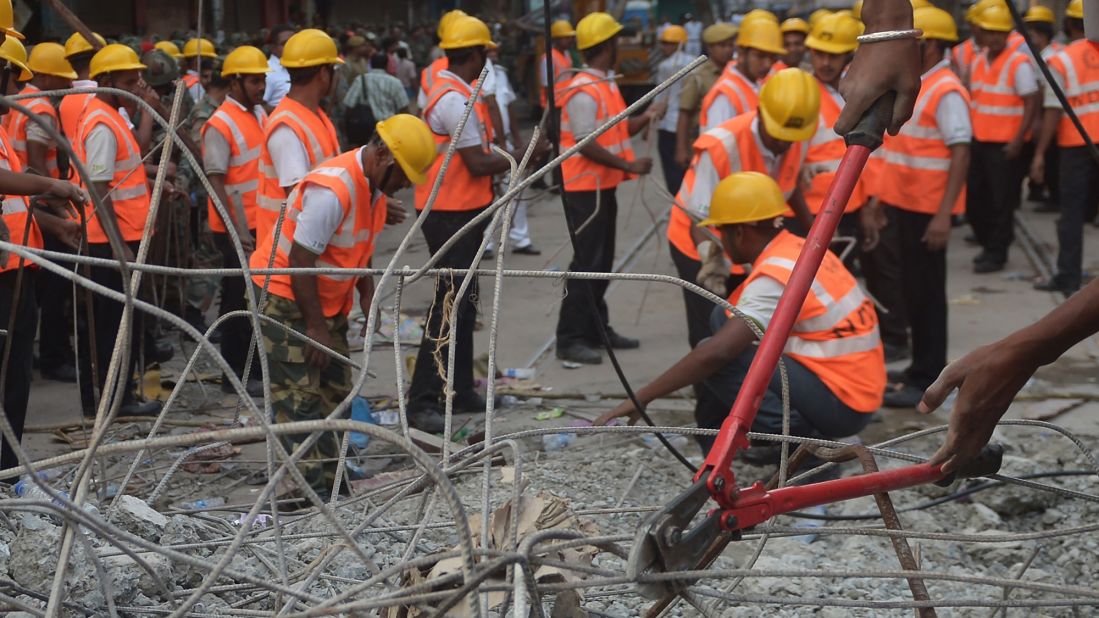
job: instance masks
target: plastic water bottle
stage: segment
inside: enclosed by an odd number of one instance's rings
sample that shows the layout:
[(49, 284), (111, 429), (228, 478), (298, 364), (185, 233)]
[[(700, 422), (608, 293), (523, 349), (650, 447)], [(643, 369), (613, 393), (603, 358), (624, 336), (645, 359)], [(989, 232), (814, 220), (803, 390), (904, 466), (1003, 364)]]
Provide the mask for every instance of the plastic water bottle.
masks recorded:
[(547, 434), (542, 436), (543, 450), (547, 452), (558, 451), (567, 448), (575, 442), (577, 438), (576, 433), (558, 433), (554, 434)]
[(226, 498), (218, 496), (213, 498), (201, 499), (181, 504), (181, 508), (188, 510), (199, 510), (215, 508), (226, 504)]
[[(16, 496), (21, 499), (50, 502), (57, 505), (67, 508), (62, 500), (54, 496), (49, 494), (33, 482), (29, 476), (24, 476), (13, 486), (13, 490)], [(92, 503), (86, 502), (81, 508), (88, 514), (94, 516), (99, 516), (99, 509)], [(55, 493), (66, 499), (71, 499), (68, 492), (55, 489)], [(86, 533), (88, 532), (81, 526), (81, 530)]]
[[(352, 402), (351, 420), (377, 425), (378, 422), (366, 399), (360, 396), (356, 396)], [(367, 448), (370, 441), (370, 436), (366, 434), (358, 432), (352, 432), (350, 438), (350, 444), (355, 448), (361, 450)]]

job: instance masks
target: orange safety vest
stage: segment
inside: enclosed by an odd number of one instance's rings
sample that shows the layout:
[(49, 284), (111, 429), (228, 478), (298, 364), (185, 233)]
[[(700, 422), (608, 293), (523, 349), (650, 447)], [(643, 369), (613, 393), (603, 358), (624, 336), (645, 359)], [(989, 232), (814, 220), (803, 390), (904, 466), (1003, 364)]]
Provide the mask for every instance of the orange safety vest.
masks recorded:
[[(28, 156), (26, 140), (26, 132), (29, 119), (27, 115), (10, 111), (6, 127), (15, 152), (23, 168), (28, 165)], [(21, 101), (32, 113), (49, 117), (55, 127), (59, 126), (58, 112), (46, 97), (38, 97)], [(60, 174), (57, 165), (57, 150), (55, 145), (50, 145), (47, 150), (46, 157), (46, 170), (36, 170), (54, 178), (59, 178)], [(32, 94), (41, 90), (28, 83), (19, 94)]]
[[(784, 353), (802, 364), (820, 379), (838, 399), (857, 412), (873, 413), (880, 407), (886, 382), (883, 348), (878, 327), (878, 319), (873, 304), (864, 294), (856, 281), (837, 256), (829, 251), (825, 256), (786, 343)], [(735, 306), (743, 292), (755, 279), (766, 276), (776, 280), (784, 286), (788, 284), (794, 265), (806, 240), (783, 229), (767, 246), (754, 262), (748, 278), (730, 295), (729, 302)]]
[[(451, 158), (436, 199), (432, 211), (467, 211), (482, 208), (492, 203), (494, 197), (491, 176), (474, 176), (456, 152)], [(415, 207), (418, 211), (425, 208), (435, 180), (439, 176), (445, 156), (441, 156), (450, 148), (451, 136), (447, 133), (438, 134), (433, 131), (437, 152), (441, 155), (436, 157), (427, 175), (427, 182), (416, 186), (414, 191)], [(456, 92), (468, 101), (473, 93), (473, 87), (456, 77), (449, 75), (438, 75), (434, 82), (434, 87), (422, 112), (422, 118), (427, 119), (437, 103), (447, 93)], [(481, 127), (481, 146), (488, 153), (492, 139), (492, 124), (488, 112), (488, 106), (479, 98), (474, 104), (473, 110)]]
[(1005, 51), (1012, 52), (1023, 49), (1025, 45), (1025, 38), (1018, 31), (1013, 31), (1008, 34)]
[[(6, 195), (0, 203), (0, 215), (9, 232), (10, 237), (9, 242), (31, 248), (44, 248), (41, 231), (29, 210), (28, 201), (25, 196)], [(22, 167), (6, 131), (0, 126), (0, 169), (8, 170), (17, 173), (22, 171)], [(13, 253), (8, 253), (6, 258), (0, 265), (0, 272), (18, 269), (19, 256)], [(24, 261), (27, 266), (38, 267), (31, 262)], [(8, 114), (23, 115), (9, 110)], [(28, 228), (28, 217), (30, 220)]]
[(420, 82), (420, 92), (425, 99), (429, 96), (433, 89), (438, 77), (439, 73), (449, 68), (449, 57), (443, 56), (432, 62), (429, 66), (422, 70)]
[(956, 45), (950, 52), (952, 56), (954, 65), (960, 70), (966, 70), (971, 66), (979, 51), (974, 38), (970, 37), (960, 44)]
[(709, 110), (718, 96), (723, 96), (728, 99), (734, 111), (734, 117), (755, 109), (758, 103), (758, 93), (757, 86), (738, 71), (735, 62), (731, 61), (702, 100), (699, 121), (703, 132), (721, 123), (711, 123), (708, 119)]
[[(1064, 49), (1049, 59), (1049, 68), (1061, 75), (1066, 97), (1092, 141), (1099, 140), (1099, 50), (1095, 44), (1083, 38), (1067, 45)], [(1060, 147), (1082, 147), (1085, 143), (1067, 116), (1062, 116), (1058, 129), (1057, 142)]]
[[(568, 80), (568, 75), (572, 68), (572, 62), (571, 57), (555, 48), (551, 47), (554, 74), (553, 81), (555, 85), (555, 103), (561, 108), (562, 88)], [(542, 54), (538, 62), (536, 69), (539, 73), (545, 69), (546, 55)], [(541, 106), (544, 108), (547, 104), (546, 90), (544, 85), (540, 87)]]
[[(580, 92), (591, 97), (597, 104), (595, 126), (599, 126), (609, 119), (625, 110), (626, 104), (616, 84), (610, 80), (586, 71), (573, 75), (561, 99), (562, 111), (560, 133), (560, 150), (566, 150), (578, 143), (571, 129), (571, 121), (566, 103)], [(577, 152), (565, 160), (561, 165), (566, 192), (594, 191), (614, 188), (623, 181), (631, 179), (633, 175), (623, 171), (601, 165)], [(595, 142), (612, 154), (629, 161), (634, 160), (628, 127), (628, 122), (624, 119), (596, 138)]]
[[(237, 101), (227, 98), (202, 127), (201, 134), (205, 136), (207, 130), (215, 130), (229, 143), (230, 149), (229, 167), (225, 175), (225, 191), (233, 204), (239, 204), (245, 213), (249, 230), (254, 230), (256, 225), (256, 206), (259, 183), (259, 161), (264, 139), (263, 124), (251, 110), (245, 110)], [(210, 229), (215, 232), (226, 232), (226, 224), (217, 211), (211, 198), (208, 202), (208, 217)], [(225, 203), (227, 209), (234, 206)], [(266, 113), (262, 115), (266, 122)]]
[(1013, 139), (1022, 125), (1024, 113), (1024, 99), (1015, 92), (1015, 76), (1018, 66), (1031, 61), (1019, 51), (1010, 52), (1005, 49), (993, 62), (989, 63), (985, 51), (978, 55), (971, 66), (970, 75), (971, 115), (975, 141), (1005, 143)]
[[(949, 67), (943, 66), (924, 77), (911, 119), (904, 124), (897, 136), (886, 136), (882, 149), (882, 159), (878, 174), (877, 195), (884, 202), (908, 211), (932, 215), (937, 213), (947, 185), (952, 154), (938, 126), (936, 114), (940, 102), (945, 95), (952, 92), (960, 94), (968, 103), (970, 97), (959, 79)], [(965, 190), (964, 185), (954, 206), (953, 212), (958, 215), (964, 210)]]
[(88, 104), (96, 95), (89, 93), (87, 94), (73, 94), (64, 96), (58, 108), (59, 116), (62, 130), (70, 142), (75, 142), (79, 132), (79, 128), (78, 123)]
[[(321, 163), (294, 188), (288, 199), (288, 215), (284, 219), (278, 243), (274, 250), (274, 268), (289, 268), (289, 252), (293, 243), (297, 222), (303, 207), (303, 196), (307, 187), (316, 185), (336, 193), (343, 212), (342, 219), (316, 263), (316, 267), (349, 269), (366, 268), (374, 251), (377, 235), (385, 225), (387, 204), (385, 195), (380, 190), (374, 198), (374, 192), (364, 174), (361, 162), (362, 148), (358, 148)], [(353, 304), (356, 275), (317, 275), (317, 290), (323, 314), (327, 318), (348, 314)], [(271, 258), (274, 235), (269, 233), (261, 242), (250, 258), (251, 268), (266, 268)], [(289, 275), (271, 275), (269, 287), (271, 293), (289, 300), (295, 300)], [(253, 282), (262, 286), (267, 275), (253, 275)]]
[(336, 130), (322, 108), (315, 112), (288, 96), (282, 99), (269, 118), (264, 129), (259, 166), (259, 188), (256, 201), (255, 224), (257, 239), (261, 239), (273, 229), (288, 193), (279, 183), (278, 175), (268, 145), (269, 140), (278, 127), (286, 126), (293, 130), (298, 139), (305, 147), (310, 169), (315, 168), (318, 164), (339, 154), (339, 145)]
[[(113, 208), (123, 240), (128, 242), (142, 239), (150, 207), (150, 195), (140, 149), (132, 132), (119, 112), (97, 97), (93, 97), (88, 103), (78, 124), (79, 128), (78, 137), (74, 145), (75, 153), (86, 166), (91, 166), (84, 149), (86, 140), (96, 126), (105, 125), (112, 133), (117, 143), (114, 178), (108, 183)], [(92, 210), (87, 219), (87, 235), (89, 243), (107, 243), (108, 239), (96, 213)]]
[[(809, 142), (805, 162), (815, 173), (808, 188), (804, 193), (808, 208), (813, 215), (818, 214), (839, 164), (846, 151), (846, 145), (843, 138), (834, 132), (833, 127), (841, 112), (841, 108), (828, 88), (822, 83), (818, 81), (821, 94), (821, 119), (816, 133)], [(844, 213), (856, 211), (867, 201), (865, 182), (860, 177), (845, 208)]]
[(183, 81), (186, 89), (189, 90), (199, 83), (200, 79), (199, 75), (189, 73), (185, 73), (182, 77), (182, 81)]
[[(683, 210), (690, 202), (690, 195), (695, 185), (695, 167), (703, 151), (708, 154), (720, 179), (740, 171), (753, 171), (770, 175), (770, 171), (756, 143), (757, 138), (753, 133), (753, 127), (758, 116), (757, 110), (736, 117), (700, 135), (693, 145), (694, 154), (692, 162), (685, 175), (680, 189), (675, 199), (676, 205), (672, 207), (668, 227), (668, 239), (679, 251), (695, 260), (701, 259), (690, 235), (691, 219)], [(800, 168), (805, 158), (805, 150), (803, 144), (799, 142), (793, 144), (783, 156), (776, 180), (786, 199), (790, 198), (797, 188)]]

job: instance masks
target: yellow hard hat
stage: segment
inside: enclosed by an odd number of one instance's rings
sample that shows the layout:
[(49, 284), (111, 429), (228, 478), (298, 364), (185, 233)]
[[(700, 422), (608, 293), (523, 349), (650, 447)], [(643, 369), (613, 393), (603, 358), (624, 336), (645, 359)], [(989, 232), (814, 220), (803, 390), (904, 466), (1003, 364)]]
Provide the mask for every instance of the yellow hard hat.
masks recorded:
[(77, 75), (65, 57), (64, 47), (57, 43), (49, 42), (35, 44), (32, 49), (26, 66), (34, 73), (55, 76), (70, 79), (77, 79)]
[(593, 12), (581, 19), (577, 24), (577, 49), (582, 50), (591, 48), (611, 39), (623, 29), (622, 25), (609, 14), (604, 12)]
[(780, 29), (783, 34), (794, 32), (808, 35), (810, 31), (809, 23), (802, 19), (794, 17), (796, 18), (789, 18), (782, 22)]
[(576, 36), (576, 32), (568, 20), (557, 20), (551, 24), (551, 38), (570, 38)]
[[(68, 38), (64, 46), (66, 59), (78, 54), (91, 51), (95, 51), (95, 47), (82, 35), (78, 31)], [(97, 33), (92, 33), (102, 47), (107, 44), (105, 39)]]
[(753, 171), (744, 171), (731, 174), (720, 181), (716, 187), (710, 201), (709, 216), (697, 225), (702, 226), (716, 226), (752, 223), (774, 219), (783, 215), (787, 208), (786, 201), (776, 181), (768, 175)]
[(212, 59), (217, 57), (215, 46), (210, 40), (204, 38), (200, 39), (194, 38), (187, 41), (184, 46), (182, 53), (184, 58), (191, 58), (199, 56)]
[(1040, 5), (1034, 5), (1029, 8), (1024, 16), (1024, 22), (1036, 22), (1054, 24), (1056, 20), (1053, 11), (1048, 7)]
[(408, 179), (415, 185), (423, 184), (426, 180), (427, 174), (437, 155), (437, 148), (431, 131), (423, 120), (410, 114), (397, 114), (376, 124), (376, 131), (391, 152)]
[(736, 42), (737, 47), (751, 48), (778, 55), (782, 55), (786, 53), (778, 23), (762, 18), (742, 22)]
[(184, 57), (177, 45), (171, 41), (167, 40), (162, 40), (155, 43), (154, 48), (162, 51), (166, 53), (170, 56), (178, 60)]
[(249, 45), (245, 45), (236, 48), (225, 57), (221, 73), (222, 77), (229, 77), (233, 75), (256, 74), (265, 74), (270, 71), (265, 54), (258, 48)]
[(496, 48), (497, 44), (492, 41), (490, 30), (482, 20), (471, 16), (462, 16), (450, 22), (444, 37), (441, 41), (439, 47), (445, 50), (473, 47), (481, 47)]
[(143, 70), (147, 68), (140, 60), (134, 50), (126, 45), (118, 44), (109, 44), (100, 49), (91, 59), (89, 76), (93, 79), (102, 74), (119, 71), (136, 70)]
[(777, 15), (770, 11), (764, 9), (760, 9), (753, 9), (744, 15), (741, 22), (741, 27), (750, 21), (758, 19), (762, 19), (770, 21), (776, 25), (780, 24)]
[(1083, 19), (1083, 4), (1082, 0), (1071, 0), (1066, 9), (1065, 16), (1069, 18)]
[(719, 22), (706, 27), (702, 33), (702, 39), (705, 44), (714, 44), (729, 40), (737, 36), (738, 30), (736, 26), (730, 23), (724, 22)]
[(811, 13), (808, 20), (811, 27), (816, 25), (819, 20), (825, 16), (832, 14), (832, 11), (822, 8), (816, 10)]
[(22, 40), (25, 38), (23, 34), (14, 29), (14, 14), (11, 0), (0, 0), (0, 27), (6, 35)]
[(975, 19), (984, 9), (997, 4), (1003, 4), (1005, 0), (979, 0), (966, 10), (966, 21), (970, 23), (975, 23)]
[(974, 24), (984, 30), (995, 32), (1010, 32), (1014, 27), (1014, 23), (1010, 12), (1006, 5), (1001, 4), (997, 4), (983, 9), (975, 18)]
[(935, 7), (932, 3), (927, 0), (909, 0), (914, 10), (920, 8)]
[(459, 9), (454, 9), (444, 14), (439, 20), (436, 32), (438, 39), (443, 40), (446, 29), (455, 18), (468, 15), (465, 12)]
[(287, 68), (304, 68), (323, 65), (344, 64), (343, 60), (339, 57), (336, 45), (332, 38), (323, 31), (316, 29), (305, 29), (296, 33), (288, 39), (284, 47), (284, 52), (280, 59), (283, 66)]
[(25, 81), (29, 80), (33, 77), (33, 73), (27, 66), (27, 52), (20, 40), (14, 37), (7, 37), (0, 46), (0, 59), (6, 60), (8, 64), (19, 69), (19, 74), (16, 78), (17, 81)]
[(928, 39), (941, 40), (949, 42), (955, 42), (959, 40), (956, 22), (950, 12), (934, 7), (926, 7), (914, 10), (914, 28), (923, 30), (923, 38)]
[(857, 0), (851, 9), (853, 16), (857, 19), (861, 20), (861, 15), (864, 3), (863, 0)]
[(831, 54), (845, 54), (855, 51), (858, 46), (857, 37), (861, 35), (863, 30), (863, 24), (855, 18), (836, 13), (820, 19), (806, 40), (806, 47), (814, 50)]
[(665, 28), (661, 34), (660, 41), (666, 43), (674, 43), (679, 44), (686, 43), (688, 39), (688, 33), (684, 27), (677, 25), (672, 25)]
[(836, 14), (843, 15), (854, 18), (858, 19), (853, 10), (847, 9), (842, 9), (834, 12)]
[(820, 89), (812, 76), (803, 70), (796, 68), (787, 68), (776, 73), (769, 78), (759, 93), (759, 108), (764, 127), (768, 135), (776, 139), (789, 142), (797, 142), (809, 140), (816, 133), (820, 111)]

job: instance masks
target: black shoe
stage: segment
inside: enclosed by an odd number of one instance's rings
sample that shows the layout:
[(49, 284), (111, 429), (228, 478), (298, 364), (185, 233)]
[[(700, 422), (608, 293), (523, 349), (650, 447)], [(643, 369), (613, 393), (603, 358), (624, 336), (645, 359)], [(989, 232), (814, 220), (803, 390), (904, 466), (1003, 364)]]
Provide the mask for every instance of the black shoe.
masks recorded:
[(997, 272), (1004, 270), (1005, 266), (1005, 262), (1003, 261), (989, 259), (991, 260), (976, 262), (973, 268), (975, 274), (985, 274)]
[(626, 337), (620, 334), (608, 327), (607, 332), (612, 349), (636, 349), (640, 347), (640, 341), (637, 339)]
[(77, 375), (75, 367), (71, 364), (66, 363), (55, 368), (48, 370), (43, 369), (41, 373), (43, 378), (50, 380), (69, 383), (75, 383), (77, 379)]
[(980, 262), (989, 261), (993, 259), (991, 255), (987, 251), (982, 250), (976, 255), (972, 259), (972, 263), (976, 264)]
[(136, 398), (126, 403), (123, 403), (118, 412), (118, 416), (148, 416), (158, 414), (164, 405), (159, 401), (155, 400), (145, 400)]
[(883, 345), (884, 351), (885, 362), (889, 363), (906, 360), (910, 358), (910, 351), (908, 347), (886, 343)]
[(487, 404), (485, 398), (472, 389), (455, 395), (453, 401), (453, 411), (461, 413), (472, 413), (485, 411)]
[(1067, 296), (1072, 295), (1079, 288), (1074, 288), (1070, 286), (1066, 286), (1059, 283), (1055, 277), (1046, 280), (1037, 282), (1033, 284), (1033, 289), (1040, 291), (1053, 292), (1059, 292)]
[(536, 256), (541, 255), (541, 251), (532, 245), (527, 245), (523, 247), (517, 247), (512, 250), (512, 253), (516, 254)]
[[(255, 378), (250, 378), (245, 386), (245, 390), (250, 397), (259, 398), (263, 398), (263, 385), (262, 380)], [(228, 394), (234, 394), (236, 392), (231, 382), (227, 377), (223, 375), (221, 381), (221, 392)]]
[(602, 363), (602, 355), (599, 350), (584, 343), (576, 342), (578, 343), (567, 344), (564, 348), (558, 345), (555, 356), (559, 359), (584, 364), (596, 365)]
[(430, 408), (422, 408), (415, 410), (409, 410), (408, 415), (408, 421), (410, 426), (425, 432), (434, 434), (443, 432), (445, 428), (445, 422), (443, 417), (438, 410)]
[(905, 384), (898, 389), (888, 390), (884, 393), (883, 406), (893, 408), (915, 408), (922, 398), (925, 390), (911, 385)]

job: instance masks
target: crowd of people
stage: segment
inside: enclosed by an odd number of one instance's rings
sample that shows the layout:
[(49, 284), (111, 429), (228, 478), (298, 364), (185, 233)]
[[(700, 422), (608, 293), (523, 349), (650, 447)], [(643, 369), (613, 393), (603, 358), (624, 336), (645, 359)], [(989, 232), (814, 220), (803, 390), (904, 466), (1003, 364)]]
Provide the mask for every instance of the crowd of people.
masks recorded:
[[(374, 279), (339, 272), (369, 266), (380, 233), (409, 215), (394, 193), (414, 186), (414, 210), (425, 211), (437, 180), (438, 193), (420, 228), (437, 267), (466, 268), (477, 259), (487, 219), (456, 239), (508, 186), (509, 159), (490, 147), (544, 159), (551, 144), (524, 140), (515, 105), (518, 98), (492, 27), (458, 9), (444, 14), (435, 29), (330, 32), (279, 26), (254, 37), (125, 40), (116, 43), (77, 32), (63, 42), (26, 42), (13, 27), (10, 1), (0, 0), (0, 92), (20, 95), (27, 112), (7, 111), (0, 132), (3, 237), (18, 245), (116, 260), (146, 253), (148, 261), (181, 267), (317, 268), (309, 274), (211, 278), (149, 276), (137, 296), (176, 313), (203, 333), (214, 302), (223, 321), (214, 332), (227, 366), (250, 396), (263, 395), (247, 317), (246, 285), (262, 299), (262, 342), (270, 364), (272, 415), (276, 422), (324, 418), (349, 395), (352, 370), (327, 352), (348, 355), (349, 313), (371, 309)], [(753, 324), (767, 328), (846, 147), (841, 136), (861, 114), (842, 93), (841, 78), (857, 71), (859, 37), (872, 23), (856, 8), (785, 19), (757, 8), (731, 22), (666, 24), (658, 31), (657, 79), (664, 80), (691, 63), (696, 42), (708, 59), (642, 112), (604, 127), (627, 106), (614, 78), (623, 25), (604, 12), (556, 22), (536, 70), (542, 107), (551, 108), (562, 150), (582, 145), (560, 168), (560, 186), (574, 247), (570, 272), (610, 272), (614, 260), (618, 186), (651, 172), (654, 161), (634, 154), (630, 139), (652, 126), (669, 201), (668, 245), (679, 277), (729, 299), (739, 320), (694, 293), (683, 292), (690, 354), (636, 394), (642, 404), (690, 385), (696, 390), (698, 425), (717, 428), (725, 417), (755, 355)], [(1004, 268), (1025, 177), (1044, 207), (1060, 209), (1058, 274), (1035, 287), (1072, 293), (1082, 285), (1082, 224), (1096, 215), (1095, 164), (1038, 73), (1003, 0), (979, 0), (967, 13), (972, 36), (962, 42), (953, 16), (923, 0), (872, 25), (902, 35), (878, 46), (899, 63), (892, 131), (855, 188), (837, 237), (856, 249), (826, 256), (786, 347), (792, 434), (815, 437), (854, 436), (881, 406), (915, 407), (946, 367), (946, 252), (951, 229), (963, 213), (980, 248), (973, 271), (987, 274)], [(90, 417), (116, 406), (123, 415), (155, 414), (160, 403), (141, 399), (133, 379), (146, 365), (170, 359), (173, 349), (159, 338), (164, 325), (136, 311), (130, 341), (117, 343), (124, 304), (107, 294), (72, 294), (69, 281), (12, 252), (0, 253), (0, 316), (9, 346), (3, 407), (18, 436), (24, 424), (35, 355), (43, 378), (80, 383), (82, 409)], [(457, 276), (437, 278), (407, 396), (409, 424), (424, 431), (442, 432), (446, 405), (462, 413), (486, 409), (473, 377), (477, 279), (460, 296)], [(1099, 84), (1098, 53), (1083, 40), (1081, 0), (1072, 0), (1064, 20), (1064, 44), (1051, 10), (1035, 5), (1026, 14), (1027, 27), (1092, 135), (1099, 135), (1099, 113), (1087, 97)], [(599, 365), (603, 346), (632, 350), (642, 343), (611, 328), (606, 281), (567, 280), (556, 330), (558, 359)], [(314, 490), (324, 495), (332, 485), (339, 440), (326, 432), (299, 466)], [(756, 431), (781, 431), (784, 418), (777, 376), (759, 408)], [(536, 254), (520, 197), (509, 240), (515, 253)], [(129, 287), (118, 268), (94, 265), (79, 272), (120, 295)], [(117, 385), (105, 382), (116, 344), (131, 350)], [(179, 146), (162, 171), (157, 151), (168, 137)], [(627, 401), (600, 420), (638, 413)], [(58, 96), (43, 92), (93, 86), (103, 90)], [(5, 440), (0, 467), (16, 465), (14, 453)], [(908, 368), (887, 374), (884, 363), (907, 358)], [(453, 376), (445, 373), (451, 335), (455, 341)], [(862, 110), (880, 94), (870, 88), (859, 95)], [(444, 174), (442, 156), (452, 143), (456, 152)], [(158, 175), (167, 178), (158, 201), (152, 195)], [(170, 136), (160, 119), (181, 118)], [(289, 451), (306, 436), (284, 436)], [(235, 392), (228, 373), (221, 386)]]

